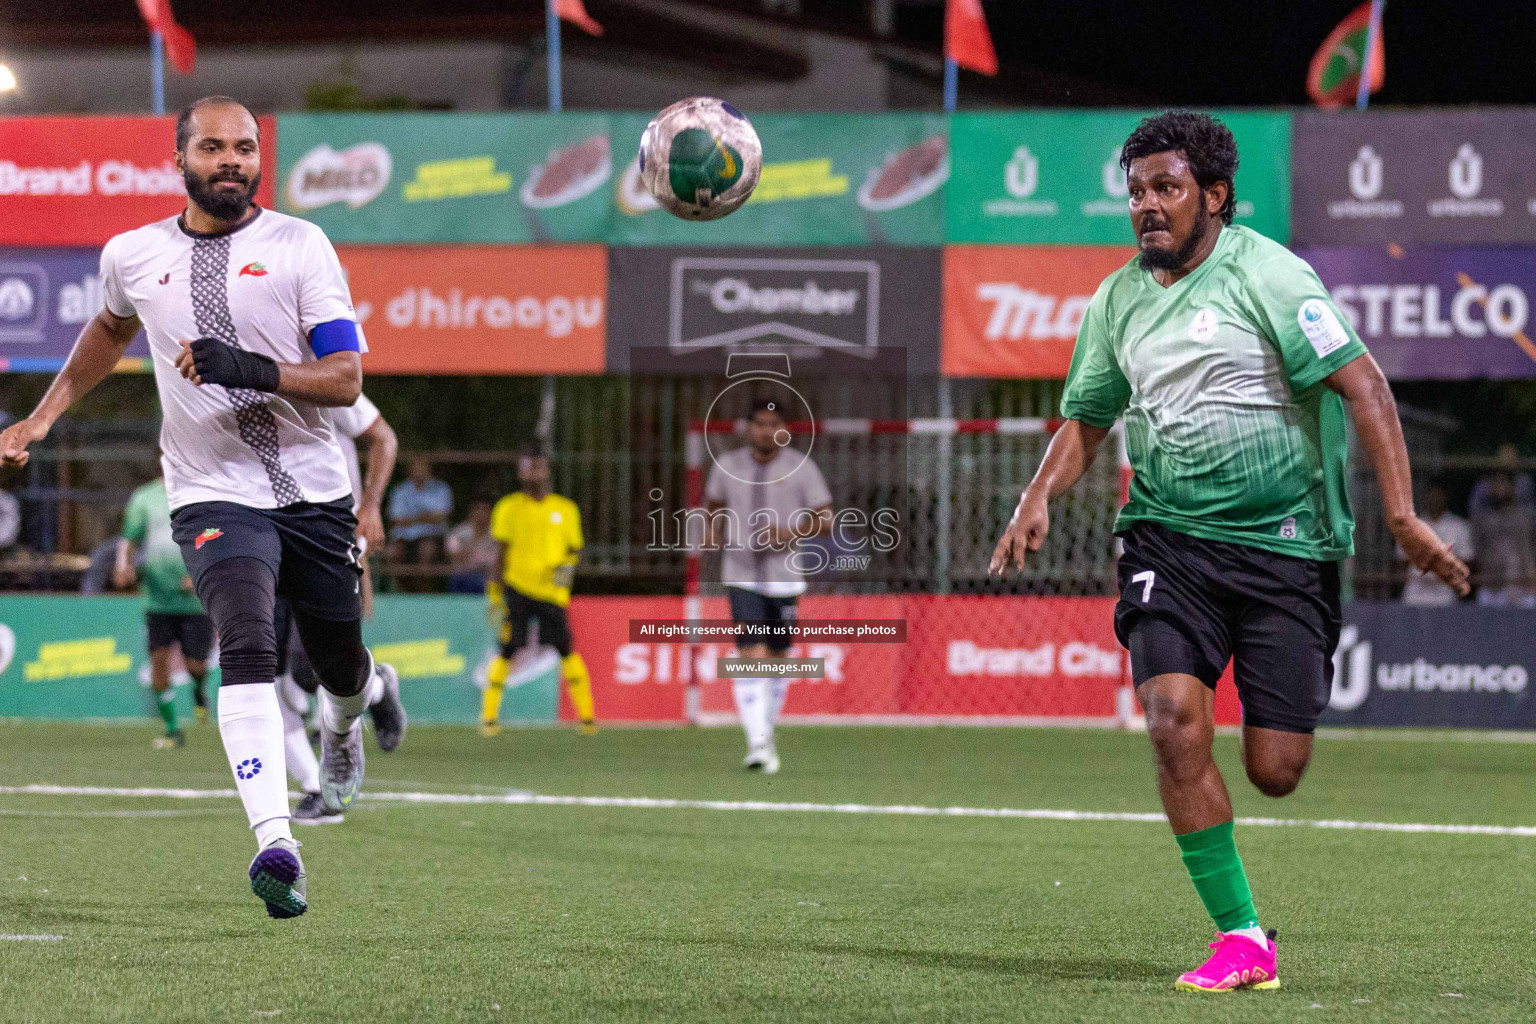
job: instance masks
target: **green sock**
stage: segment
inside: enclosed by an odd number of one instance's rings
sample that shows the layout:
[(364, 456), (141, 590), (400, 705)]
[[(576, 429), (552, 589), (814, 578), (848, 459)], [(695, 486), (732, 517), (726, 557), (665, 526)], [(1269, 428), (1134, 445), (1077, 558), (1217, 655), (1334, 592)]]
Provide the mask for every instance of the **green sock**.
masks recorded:
[(1182, 860), (1205, 907), (1219, 930), (1225, 933), (1244, 928), (1257, 926), (1257, 917), (1249, 884), (1234, 842), (1234, 822), (1227, 822), (1191, 833), (1174, 836), (1182, 851)]
[(178, 715), (175, 702), (175, 691), (173, 687), (169, 687), (157, 695), (157, 703), (159, 711), (166, 724), (167, 735), (178, 731), (179, 726)]

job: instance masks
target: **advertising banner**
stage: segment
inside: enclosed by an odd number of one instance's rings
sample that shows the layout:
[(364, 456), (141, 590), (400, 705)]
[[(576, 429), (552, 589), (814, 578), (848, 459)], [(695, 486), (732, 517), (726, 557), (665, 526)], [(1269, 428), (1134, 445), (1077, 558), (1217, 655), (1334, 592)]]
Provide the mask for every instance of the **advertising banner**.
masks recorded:
[(1536, 291), (1536, 265), (1524, 249), (1500, 247), (1383, 246), (1372, 248), (1309, 248), (1298, 251), (1314, 268), (1387, 375), (1397, 379), (1451, 379), (1536, 377), (1536, 343), (1532, 342), (1531, 307)]
[(614, 115), (614, 147), (621, 157), (610, 240), (615, 245), (729, 245), (788, 246), (888, 244), (895, 245), (940, 245), (944, 230), (944, 187), (950, 173), (946, 118), (940, 114), (884, 113), (880, 114), (762, 114), (751, 118), (763, 144), (764, 162), (759, 183), (748, 204), (725, 220), (706, 223), (685, 222), (663, 212), (639, 184), (638, 143), (649, 117), (642, 115)]
[(1138, 253), (1134, 246), (956, 246), (944, 249), (942, 370), (945, 375), (1006, 378), (1065, 378), (1082, 318), (1099, 283)]
[(612, 210), (609, 116), (603, 114), (383, 113), (379, 114), (297, 114), (280, 116), (278, 210), (318, 222), (337, 243), (601, 241)]
[[(758, 250), (613, 248), (609, 253), (610, 317), (607, 366), (610, 372), (722, 373), (727, 353), (767, 349), (792, 355), (797, 373), (846, 372), (851, 361), (867, 363), (866, 373), (903, 372), (934, 375), (938, 368), (940, 257), (938, 249), (881, 247), (872, 249)], [(838, 356), (823, 361), (827, 369), (817, 370), (817, 355)]]
[[(99, 274), (100, 248), (0, 248), (0, 369), (15, 371), (49, 371), (61, 366), (85, 324), (103, 309), (104, 300)], [(128, 358), (148, 357), (148, 341), (141, 331), (125, 353)]]
[(391, 374), (583, 374), (603, 371), (607, 300), (607, 256), (601, 245), (551, 245), (543, 246), (466, 246), (450, 247), (342, 246), (338, 250), (370, 351), (364, 357), (365, 372)]
[(1446, 607), (1420, 608), (1388, 603), (1362, 603), (1345, 607), (1345, 624), (1335, 661), (1334, 686), (1323, 724), (1346, 726), (1397, 726), (1514, 729), (1536, 728), (1536, 688), (1531, 685), (1536, 667), (1536, 636), (1530, 611), (1459, 604)]
[[(1076, 598), (951, 597), (915, 596), (810, 596), (800, 601), (800, 619), (906, 620), (905, 643), (809, 643), (791, 648), (791, 656), (824, 659), (826, 677), (798, 681), (789, 689), (785, 715), (830, 715), (1112, 718), (1124, 670), (1123, 653), (1112, 634), (1112, 599)], [(673, 721), (681, 717), (686, 684), (696, 669), (705, 713), (731, 713), (734, 709), (730, 680), (718, 677), (717, 660), (732, 653), (726, 643), (634, 642), (629, 633), (630, 619), (681, 619), (684, 601), (676, 598), (577, 598), (572, 604), (574, 636), (591, 669), (599, 718)], [(729, 618), (726, 599), (703, 599), (704, 619)]]
[[(950, 121), (954, 174), (947, 190), (946, 237), (949, 242), (1009, 244), (1132, 245), (1125, 174), (1118, 163), (1122, 145), (1139, 120), (1153, 111), (1053, 111), (957, 114)], [(1291, 114), (1279, 112), (1216, 112), (1236, 137), (1241, 161), (1235, 182), (1237, 204), (1236, 221), (1284, 243), (1290, 239)]]
[[(0, 716), (62, 719), (155, 717), (144, 640), (143, 604), (137, 597), (100, 597), (0, 595)], [(391, 662), (400, 673), (402, 699), (413, 721), (473, 723), (478, 719), (485, 666), (493, 652), (493, 634), (486, 620), (485, 601), (477, 597), (381, 595), (376, 602), (374, 619), (364, 624), (364, 638), (379, 659)], [(502, 710), (502, 721), (555, 721), (559, 667), (541, 662), (509, 679)], [(193, 708), (188, 678), (177, 680), (182, 712), (189, 717)], [(215, 667), (209, 693), (216, 694), (218, 671)]]
[[(179, 213), (186, 203), (183, 179), (174, 167), (175, 117), (0, 117), (0, 245), (63, 246), (101, 246), (112, 236)], [(256, 199), (264, 207), (272, 204), (276, 174), (276, 120), (271, 117), (259, 117), (264, 175)]]
[(1296, 114), (1292, 161), (1294, 194), (1293, 237), (1297, 244), (1347, 246), (1398, 243), (1536, 243), (1536, 109), (1459, 110), (1308, 112)]

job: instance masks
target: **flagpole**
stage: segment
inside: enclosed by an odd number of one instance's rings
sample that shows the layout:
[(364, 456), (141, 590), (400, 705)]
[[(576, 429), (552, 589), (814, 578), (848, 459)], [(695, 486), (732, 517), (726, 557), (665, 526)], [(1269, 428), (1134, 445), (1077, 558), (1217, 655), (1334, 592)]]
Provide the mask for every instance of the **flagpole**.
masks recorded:
[(554, 112), (562, 111), (561, 78), (561, 43), (560, 22), (557, 10), (557, 0), (546, 0), (546, 25), (548, 89), (549, 109)]
[(1356, 104), (1358, 109), (1363, 110), (1368, 108), (1371, 86), (1373, 57), (1381, 28), (1381, 20), (1385, 0), (1372, 0), (1367, 32), (1367, 39), (1359, 77)]
[(944, 111), (953, 113), (957, 106), (958, 80), (958, 65), (955, 59), (946, 57), (945, 64), (944, 89)]
[(164, 71), (164, 43), (162, 33), (154, 30), (151, 34), (151, 46), (152, 62), (151, 71), (152, 93), (152, 108), (155, 115), (159, 116), (165, 114)]

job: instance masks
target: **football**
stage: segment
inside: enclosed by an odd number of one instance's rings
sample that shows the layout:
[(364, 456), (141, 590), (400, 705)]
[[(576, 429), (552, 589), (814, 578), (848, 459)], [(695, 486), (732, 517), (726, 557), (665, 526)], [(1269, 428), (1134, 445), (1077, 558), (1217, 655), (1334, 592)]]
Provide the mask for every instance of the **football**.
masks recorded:
[(663, 208), (684, 220), (713, 221), (729, 214), (746, 202), (757, 184), (761, 169), (761, 143), (751, 123), (742, 113), (720, 99), (697, 97), (677, 102), (661, 111), (647, 126), (640, 142), (639, 167), (642, 185)]

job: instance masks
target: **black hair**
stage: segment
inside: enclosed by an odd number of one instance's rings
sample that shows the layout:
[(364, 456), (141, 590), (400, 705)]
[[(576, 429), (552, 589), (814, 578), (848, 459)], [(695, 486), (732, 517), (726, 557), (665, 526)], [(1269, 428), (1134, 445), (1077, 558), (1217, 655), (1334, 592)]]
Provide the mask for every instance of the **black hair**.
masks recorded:
[(1224, 224), (1231, 225), (1235, 211), (1235, 176), (1240, 161), (1234, 135), (1223, 122), (1205, 113), (1176, 110), (1145, 118), (1135, 127), (1122, 148), (1119, 165), (1128, 171), (1133, 160), (1161, 152), (1178, 151), (1184, 155), (1194, 178), (1203, 191), (1220, 182), (1227, 184), (1227, 196), (1218, 214)]
[(247, 111), (257, 126), (257, 137), (259, 142), (260, 134), (259, 122), (245, 105), (233, 97), (222, 95), (212, 95), (194, 101), (179, 111), (176, 123), (176, 150), (183, 153), (191, 140), (192, 130), (191, 122), (193, 114), (199, 109), (216, 106), (236, 106)]
[(761, 412), (768, 411), (773, 413), (782, 420), (787, 421), (781, 407), (783, 403), (781, 398), (765, 397), (758, 397), (752, 404), (748, 417), (749, 421), (753, 420)]

